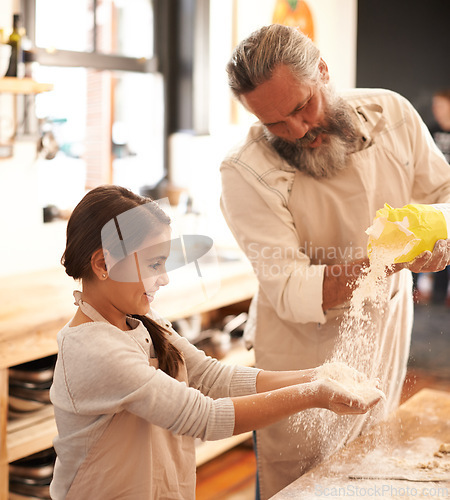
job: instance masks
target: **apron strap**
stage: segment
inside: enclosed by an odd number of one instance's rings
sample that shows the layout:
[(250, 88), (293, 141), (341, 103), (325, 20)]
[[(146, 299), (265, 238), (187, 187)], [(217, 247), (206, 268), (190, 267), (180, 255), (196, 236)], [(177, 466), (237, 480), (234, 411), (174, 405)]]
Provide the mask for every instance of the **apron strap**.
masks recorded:
[(78, 306), (84, 314), (92, 320), (101, 322), (110, 323), (102, 316), (89, 304), (83, 301), (81, 297), (82, 295), (80, 291), (76, 290), (73, 293), (75, 300), (74, 304)]
[[(109, 324), (109, 322), (89, 304), (83, 301), (81, 297), (82, 293), (76, 289), (73, 293), (75, 300), (74, 304), (78, 306), (84, 314), (92, 320), (96, 322), (104, 322)], [(155, 359), (157, 358), (153, 343), (150, 343), (150, 359)], [(141, 345), (137, 343), (144, 353), (146, 352)], [(156, 368), (158, 367), (156, 364)]]
[(369, 132), (370, 136), (370, 140), (369, 145), (371, 145), (374, 139), (379, 133), (381, 131), (385, 128), (386, 123), (386, 119), (383, 115), (383, 107), (377, 104), (373, 103), (366, 105), (360, 106), (355, 110), (363, 116), (366, 121), (368, 121), (367, 116), (363, 113), (363, 109), (381, 114), (378, 120)]

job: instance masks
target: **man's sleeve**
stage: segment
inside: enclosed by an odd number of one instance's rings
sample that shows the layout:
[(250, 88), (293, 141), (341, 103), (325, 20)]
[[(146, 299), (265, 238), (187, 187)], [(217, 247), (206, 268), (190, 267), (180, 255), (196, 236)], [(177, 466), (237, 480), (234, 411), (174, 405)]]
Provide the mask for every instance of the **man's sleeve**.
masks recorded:
[(260, 286), (281, 319), (301, 323), (314, 322), (324, 323), (326, 321), (322, 308), (322, 294), (324, 265), (311, 265), (309, 257), (300, 251), (300, 245), (293, 219), (280, 192), (258, 181), (255, 177), (255, 173), (248, 170), (242, 172), (226, 162), (221, 166), (222, 186), (221, 208), (227, 222), (238, 243), (249, 259), (257, 276)]

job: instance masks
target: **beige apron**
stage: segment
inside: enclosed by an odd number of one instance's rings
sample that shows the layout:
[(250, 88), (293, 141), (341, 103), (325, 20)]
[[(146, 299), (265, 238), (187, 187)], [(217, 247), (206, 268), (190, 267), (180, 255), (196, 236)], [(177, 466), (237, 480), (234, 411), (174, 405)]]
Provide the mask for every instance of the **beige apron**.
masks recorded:
[[(175, 435), (165, 429), (151, 424), (145, 420), (126, 411), (122, 411), (113, 416), (108, 426), (98, 441), (92, 448), (79, 469), (67, 495), (65, 500), (186, 500), (195, 498), (195, 447), (193, 438)], [(78, 304), (83, 312), (93, 320), (106, 322), (106, 320), (87, 303), (79, 301)], [(187, 373), (184, 363), (176, 379), (187, 382)], [(151, 366), (158, 367), (158, 360), (152, 356), (149, 361)]]
[[(368, 147), (351, 155), (348, 167), (334, 178), (317, 180), (300, 172), (296, 172), (288, 205), (299, 237), (300, 245), (311, 258), (311, 264), (335, 264), (365, 256), (367, 241), (365, 230), (372, 222), (375, 212), (387, 202), (393, 206), (402, 206), (410, 201), (410, 186), (402, 180), (404, 167), (390, 153), (373, 140), (384, 127), (382, 115), (376, 123), (366, 123), (371, 135), (367, 139)], [(335, 442), (321, 442), (320, 424), (308, 434), (291, 418), (257, 432), (257, 451), (261, 498), (267, 499), (323, 460), (325, 456), (358, 435), (364, 428), (391, 411), (398, 405), (408, 360), (413, 309), (411, 289), (412, 285), (410, 271), (402, 271), (389, 278), (389, 300), (383, 313), (373, 311), (376, 338), (370, 374), (380, 378), (387, 397), (386, 405), (364, 416), (339, 417), (340, 432), (336, 432)], [(330, 357), (334, 349), (339, 327), (347, 306), (326, 311), (326, 324), (306, 323), (293, 323), (279, 318), (261, 288), (258, 293), (255, 345), (256, 366), (270, 370), (306, 369), (320, 365)], [(359, 108), (362, 117), (366, 120), (363, 110)]]

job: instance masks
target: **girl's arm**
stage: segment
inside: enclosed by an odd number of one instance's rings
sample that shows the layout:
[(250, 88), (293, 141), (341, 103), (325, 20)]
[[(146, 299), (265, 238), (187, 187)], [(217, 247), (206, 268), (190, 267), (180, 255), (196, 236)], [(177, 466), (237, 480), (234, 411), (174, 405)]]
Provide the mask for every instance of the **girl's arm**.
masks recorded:
[(219, 361), (210, 357), (173, 331), (171, 340), (175, 346), (183, 352), (189, 376), (190, 385), (203, 393), (215, 399), (226, 397), (233, 397), (264, 392), (288, 386), (310, 382), (314, 373), (314, 369), (298, 371), (265, 371), (253, 368), (224, 365)]
[[(262, 372), (256, 369), (246, 368), (218, 367), (216, 362), (206, 360), (204, 354), (199, 363), (203, 371), (196, 376), (198, 384), (203, 388), (209, 389), (209, 382), (223, 383), (223, 392), (229, 392), (230, 381), (237, 378), (231, 397), (225, 397), (215, 400), (205, 396), (198, 390), (174, 379), (155, 367), (150, 366), (147, 355), (139, 348), (133, 339), (111, 325), (92, 325), (85, 326), (86, 331), (78, 335), (68, 335), (60, 339), (60, 351), (51, 396), (55, 407), (68, 413), (83, 416), (95, 416), (115, 413), (126, 410), (156, 425), (178, 434), (201, 438), (203, 440), (215, 440), (267, 425), (304, 409), (316, 406), (327, 408), (337, 412), (360, 413), (369, 409), (359, 407), (359, 402), (327, 388), (325, 383), (319, 381), (307, 382), (312, 372)], [(192, 352), (192, 363), (200, 355)], [(186, 353), (196, 349), (186, 346)], [(187, 343), (187, 339), (179, 339), (180, 344)], [(220, 371), (220, 376), (208, 372)]]
[[(364, 414), (377, 403), (380, 397), (366, 405), (357, 397), (328, 385), (325, 381), (317, 381), (298, 384), (254, 395), (232, 398), (235, 411), (235, 421), (234, 434), (238, 434), (267, 426), (300, 411), (315, 407), (328, 409), (338, 414)], [(258, 378), (265, 373), (261, 372)]]
[(261, 370), (258, 374), (256, 380), (256, 392), (259, 393), (270, 391), (281, 388), (304, 383), (311, 382), (315, 369), (305, 369), (307, 370), (291, 371), (271, 371)]
[(174, 330), (169, 339), (183, 354), (188, 374), (189, 384), (192, 387), (199, 390), (204, 394), (214, 399), (252, 394), (257, 393), (256, 383), (256, 379), (260, 370), (255, 368), (227, 365), (207, 355), (192, 344), (185, 338), (181, 337)]

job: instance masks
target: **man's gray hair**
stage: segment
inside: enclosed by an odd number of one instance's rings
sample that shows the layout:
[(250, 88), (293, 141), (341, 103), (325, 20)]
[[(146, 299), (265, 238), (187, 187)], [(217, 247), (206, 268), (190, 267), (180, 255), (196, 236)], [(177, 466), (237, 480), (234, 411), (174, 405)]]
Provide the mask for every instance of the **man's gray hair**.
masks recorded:
[(233, 93), (237, 98), (241, 95), (253, 90), (259, 85), (270, 79), (275, 68), (281, 64), (287, 65), (298, 79), (313, 82), (317, 81), (319, 76), (318, 65), (320, 58), (320, 52), (310, 39), (298, 29), (277, 24), (273, 24), (262, 28), (254, 32), (236, 47), (227, 66), (228, 79), (229, 85)]

